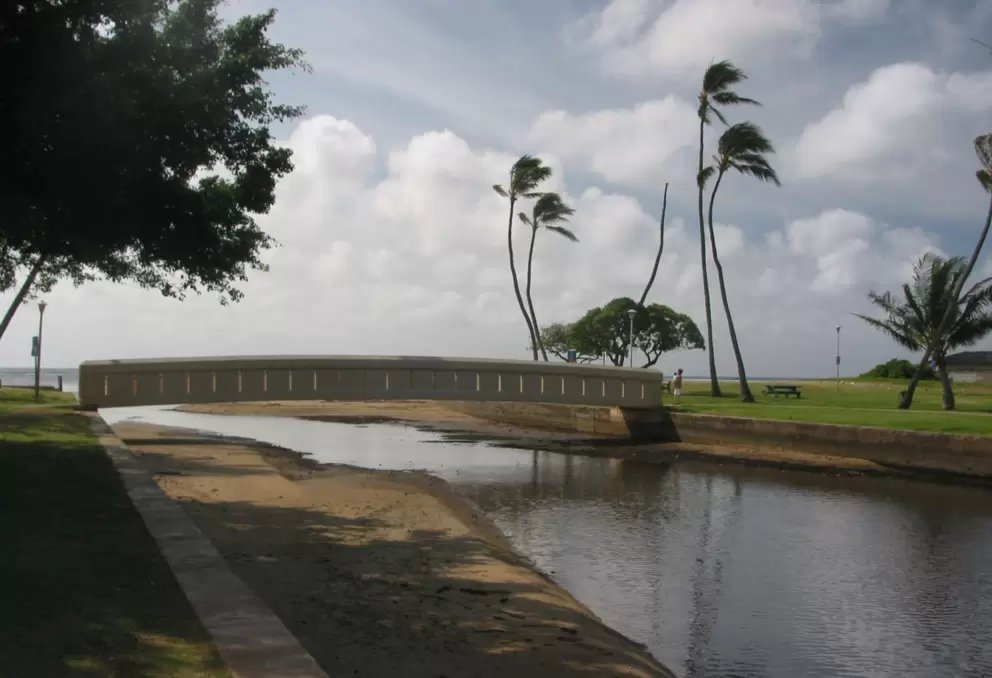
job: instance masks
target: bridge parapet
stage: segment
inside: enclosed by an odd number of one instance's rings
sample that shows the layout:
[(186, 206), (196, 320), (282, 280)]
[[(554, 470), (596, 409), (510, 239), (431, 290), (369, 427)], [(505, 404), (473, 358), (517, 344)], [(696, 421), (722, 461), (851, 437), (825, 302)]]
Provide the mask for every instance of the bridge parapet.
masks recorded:
[(633, 368), (524, 361), (420, 357), (307, 356), (258, 356), (250, 357), (210, 357), (133, 360), (87, 361), (79, 366), (79, 397), (82, 405), (89, 408), (224, 402), (295, 400), (444, 400), (530, 402), (641, 408), (660, 408), (663, 376), (660, 372)]

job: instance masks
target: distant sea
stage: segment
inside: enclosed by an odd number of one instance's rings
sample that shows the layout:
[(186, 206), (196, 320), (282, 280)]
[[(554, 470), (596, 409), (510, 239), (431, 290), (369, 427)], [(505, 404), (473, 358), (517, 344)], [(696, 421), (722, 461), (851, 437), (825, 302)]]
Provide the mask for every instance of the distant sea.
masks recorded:
[[(39, 375), (40, 386), (57, 386), (59, 376), (63, 376), (63, 390), (67, 392), (78, 392), (78, 368), (43, 368)], [(34, 386), (34, 368), (0, 368), (0, 383), (3, 387), (12, 386)]]

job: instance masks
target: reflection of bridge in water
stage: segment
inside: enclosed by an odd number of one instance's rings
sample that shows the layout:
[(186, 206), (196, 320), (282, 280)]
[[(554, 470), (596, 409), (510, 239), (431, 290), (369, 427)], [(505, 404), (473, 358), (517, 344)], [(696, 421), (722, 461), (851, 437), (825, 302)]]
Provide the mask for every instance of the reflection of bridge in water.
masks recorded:
[(303, 400), (440, 400), (548, 403), (635, 408), (653, 408), (661, 406), (662, 374), (656, 371), (620, 367), (520, 361), (423, 357), (272, 356), (264, 357), (209, 357), (139, 360), (86, 361), (79, 368), (79, 400), (84, 407), (120, 407), (144, 405), (173, 405), (195, 403)]

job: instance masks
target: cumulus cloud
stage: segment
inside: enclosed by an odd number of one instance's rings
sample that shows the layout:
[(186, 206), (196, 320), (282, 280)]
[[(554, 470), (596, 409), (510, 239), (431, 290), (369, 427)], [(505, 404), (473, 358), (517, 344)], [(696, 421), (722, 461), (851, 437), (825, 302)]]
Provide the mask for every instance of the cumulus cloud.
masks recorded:
[(751, 63), (770, 58), (807, 57), (820, 38), (825, 24), (833, 20), (842, 20), (848, 23), (876, 20), (884, 15), (888, 7), (887, 0), (839, 0), (823, 2), (815, 0), (623, 0), (611, 0), (605, 7), (584, 17), (573, 31), (581, 41), (601, 54), (605, 65), (611, 72), (628, 77), (697, 77), (706, 66), (718, 57)]
[(830, 179), (854, 182), (893, 183), (944, 171), (949, 161), (962, 158), (961, 150), (969, 147), (971, 138), (984, 130), (985, 119), (992, 108), (992, 71), (973, 73), (941, 73), (921, 63), (897, 63), (878, 68), (863, 82), (848, 88), (839, 106), (805, 127), (795, 148), (795, 170), (800, 177), (807, 179)]
[[(180, 304), (131, 287), (96, 284), (77, 289), (62, 285), (51, 296), (46, 321), (46, 354), (49, 364), (71, 365), (85, 359), (211, 354), (310, 353), (466, 355), (525, 358), (527, 337), (510, 284), (506, 244), (506, 203), (490, 189), (492, 184), (504, 181), (514, 155), (474, 147), (450, 131), (425, 133), (384, 154), (357, 125), (328, 116), (302, 120), (286, 141), (298, 153), (296, 170), (279, 185), (277, 204), (261, 223), (284, 244), (270, 255), (271, 272), (251, 276), (243, 303), (224, 309), (207, 297)], [(754, 374), (810, 374), (821, 368), (810, 356), (823, 341), (828, 359), (832, 327), (850, 312), (865, 309), (864, 293), (871, 288), (895, 288), (915, 256), (937, 243), (924, 232), (889, 228), (859, 213), (834, 210), (775, 227), (764, 236), (752, 236), (734, 224), (718, 224), (717, 233), (745, 353)], [(633, 196), (592, 187), (572, 195), (561, 180), (556, 186), (576, 209), (573, 226), (581, 241), (576, 245), (544, 232), (537, 245), (534, 294), (541, 321), (572, 320), (589, 308), (621, 295), (638, 296), (651, 269), (658, 237), (656, 219)], [(703, 322), (700, 269), (695, 231), (674, 214), (669, 223), (665, 252), (650, 300), (667, 304)], [(22, 310), (0, 345), (0, 361), (16, 364), (34, 329), (34, 316)], [(884, 358), (896, 349), (864, 327), (858, 349), (863, 362)], [(732, 374), (733, 366), (719, 304), (715, 306), (720, 371)], [(662, 368), (670, 370), (676, 361), (691, 373), (705, 370), (705, 355), (697, 352), (667, 357)], [(514, 243), (522, 270), (528, 233), (518, 229)]]
[(554, 152), (564, 160), (579, 162), (611, 181), (639, 184), (657, 185), (659, 175), (669, 174), (690, 175), (695, 135), (699, 124), (695, 109), (680, 97), (672, 95), (663, 99), (647, 101), (630, 108), (601, 110), (581, 115), (573, 115), (561, 110), (543, 113), (530, 128), (529, 139), (535, 146)]

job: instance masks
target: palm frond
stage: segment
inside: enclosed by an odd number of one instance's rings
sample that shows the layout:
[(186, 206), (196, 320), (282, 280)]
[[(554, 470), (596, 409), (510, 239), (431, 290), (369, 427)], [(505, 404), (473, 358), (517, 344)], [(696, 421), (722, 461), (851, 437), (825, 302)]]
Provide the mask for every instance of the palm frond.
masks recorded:
[(977, 137), (974, 141), (974, 146), (978, 159), (985, 170), (992, 171), (992, 134), (985, 134)]
[(968, 291), (962, 294), (962, 301), (973, 296), (988, 297), (992, 294), (992, 277), (990, 277), (979, 281), (972, 286)]
[(561, 226), (550, 225), (546, 225), (545, 228), (564, 237), (572, 242), (578, 242), (578, 238), (572, 231), (565, 227)]
[(718, 165), (724, 171), (731, 168), (745, 175), (780, 186), (781, 184), (777, 174), (763, 154), (774, 153), (774, 147), (758, 126), (750, 122), (741, 122), (730, 126), (718, 139)]
[(749, 98), (741, 96), (733, 92), (727, 91), (712, 94), (712, 99), (715, 104), (724, 106), (727, 105), (735, 105), (746, 104), (759, 106), (763, 105), (759, 101)]
[(866, 322), (870, 325), (888, 335), (899, 344), (913, 351), (919, 350), (919, 343), (915, 337), (911, 334), (906, 332), (905, 328), (897, 324), (890, 321), (883, 321), (867, 316), (859, 314), (854, 314), (859, 318)]
[[(725, 126), (729, 124), (724, 116), (720, 110), (711, 105), (708, 107), (708, 111), (713, 113)], [(709, 123), (708, 115), (705, 119), (706, 122)]]
[(718, 93), (724, 92), (733, 86), (747, 79), (746, 74), (729, 60), (723, 60), (712, 64), (705, 70), (702, 87), (702, 91), (710, 95)]
[(986, 191), (987, 192), (992, 193), (992, 174), (989, 170), (981, 169), (976, 172), (976, 176), (979, 182)]
[(713, 166), (707, 166), (698, 174), (697, 179), (697, 186), (704, 189), (708, 181), (716, 171), (716, 168)]
[(774, 153), (774, 147), (758, 125), (745, 121), (733, 125), (723, 132), (718, 141), (718, 151), (720, 155), (729, 155), (738, 156), (746, 154), (756, 155), (766, 153)]
[(502, 197), (506, 198), (508, 195), (504, 188), (501, 185), (497, 184), (492, 187), (494, 191)]
[(511, 179), (509, 193), (514, 196), (525, 196), (536, 192), (537, 187), (552, 175), (552, 169), (544, 164), (540, 158), (528, 155), (524, 155), (515, 162), (510, 173)]
[(755, 178), (761, 181), (771, 183), (777, 186), (781, 186), (781, 183), (774, 169), (772, 169), (766, 161), (759, 163), (735, 163), (731, 166), (741, 174)]
[(529, 216), (523, 212), (518, 213), (519, 220), (529, 226), (534, 226)]
[[(881, 320), (858, 316), (911, 350), (930, 347), (939, 354), (960, 346), (970, 345), (992, 333), (992, 277), (973, 285), (960, 299), (953, 298), (967, 267), (962, 257), (945, 258), (929, 251), (915, 263), (912, 280), (902, 286), (904, 300), (900, 303), (889, 293), (882, 294), (870, 293), (868, 299), (886, 313), (887, 319)], [(944, 325), (944, 319), (949, 312), (951, 320), (948, 327)]]

